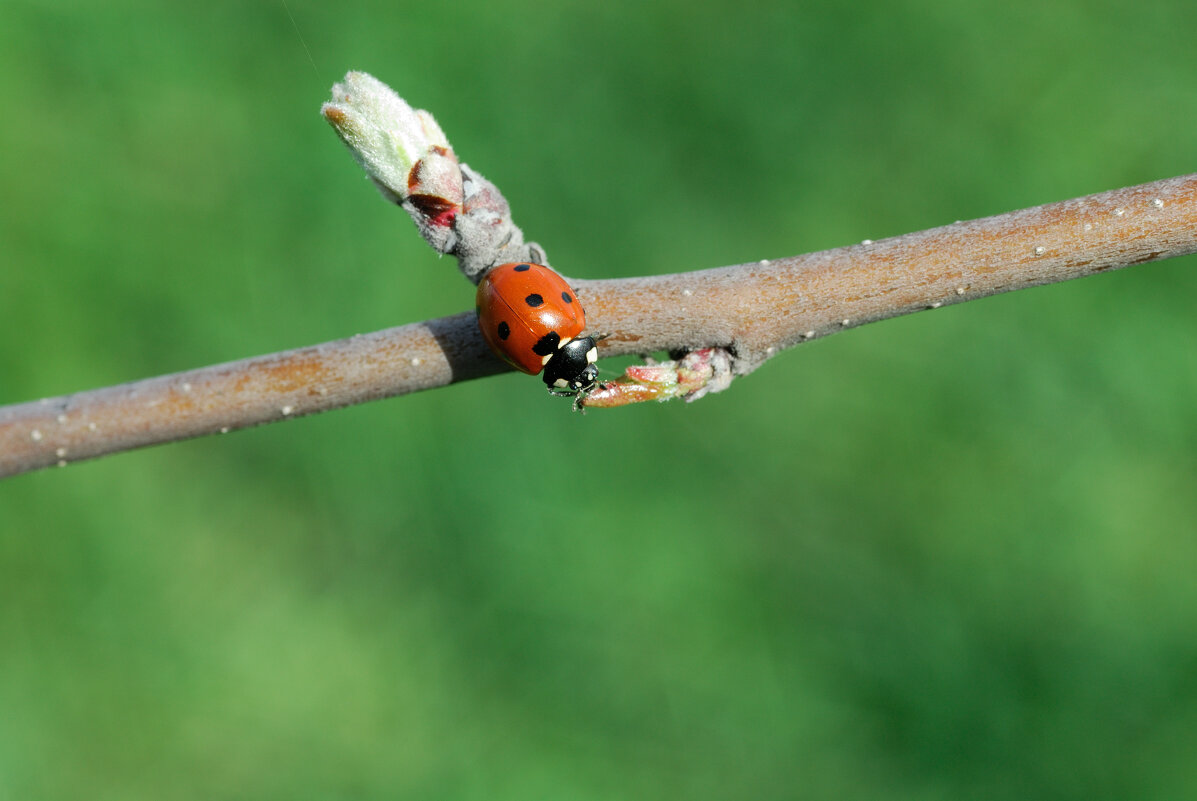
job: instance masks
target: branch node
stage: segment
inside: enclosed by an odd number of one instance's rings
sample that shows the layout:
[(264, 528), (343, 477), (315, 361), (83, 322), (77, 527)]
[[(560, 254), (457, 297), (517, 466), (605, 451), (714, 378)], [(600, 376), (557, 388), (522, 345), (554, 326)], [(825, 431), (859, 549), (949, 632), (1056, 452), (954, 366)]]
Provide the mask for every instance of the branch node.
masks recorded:
[(594, 408), (612, 408), (650, 401), (662, 402), (678, 398), (691, 402), (711, 393), (721, 392), (729, 387), (734, 376), (731, 353), (725, 348), (702, 348), (684, 354), (681, 358), (658, 362), (648, 359), (646, 364), (628, 366), (621, 378), (604, 383), (576, 404), (579, 409)]

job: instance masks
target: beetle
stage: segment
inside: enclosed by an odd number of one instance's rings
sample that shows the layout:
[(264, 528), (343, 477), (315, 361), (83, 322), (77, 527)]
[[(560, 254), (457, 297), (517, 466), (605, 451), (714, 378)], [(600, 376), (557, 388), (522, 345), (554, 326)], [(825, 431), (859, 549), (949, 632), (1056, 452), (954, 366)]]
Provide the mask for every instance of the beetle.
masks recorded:
[(597, 376), (597, 337), (585, 335), (585, 313), (579, 300), (564, 278), (549, 267), (529, 262), (516, 262), (494, 266), (479, 282), (476, 297), (476, 312), (481, 333), (493, 351), (518, 370), (531, 375), (544, 371), (543, 379), (551, 393), (581, 399), (594, 388)]

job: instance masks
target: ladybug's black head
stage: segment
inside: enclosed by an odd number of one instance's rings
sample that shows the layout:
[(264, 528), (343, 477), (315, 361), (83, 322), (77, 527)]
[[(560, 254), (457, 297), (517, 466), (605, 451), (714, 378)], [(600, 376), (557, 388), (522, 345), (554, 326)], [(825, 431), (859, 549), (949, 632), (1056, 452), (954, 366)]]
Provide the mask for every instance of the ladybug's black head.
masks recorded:
[(588, 392), (593, 389), (597, 378), (597, 352), (595, 339), (588, 336), (570, 340), (555, 351), (545, 366), (543, 378), (550, 391), (559, 394), (571, 395)]

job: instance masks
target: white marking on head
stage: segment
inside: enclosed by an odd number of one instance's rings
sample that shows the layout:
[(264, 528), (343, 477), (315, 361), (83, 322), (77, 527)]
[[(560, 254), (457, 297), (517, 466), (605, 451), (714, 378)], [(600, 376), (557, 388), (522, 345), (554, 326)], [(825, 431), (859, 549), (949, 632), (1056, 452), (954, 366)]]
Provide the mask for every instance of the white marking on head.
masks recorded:
[(566, 379), (559, 378), (554, 381), (554, 386), (562, 389), (569, 388), (569, 383)]

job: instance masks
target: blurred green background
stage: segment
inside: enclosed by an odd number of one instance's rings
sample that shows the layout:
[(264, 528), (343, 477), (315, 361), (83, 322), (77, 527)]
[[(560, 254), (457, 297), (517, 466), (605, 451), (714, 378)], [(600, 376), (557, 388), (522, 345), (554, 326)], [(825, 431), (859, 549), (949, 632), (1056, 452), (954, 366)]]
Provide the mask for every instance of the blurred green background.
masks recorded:
[[(1172, 799), (1197, 797), (1197, 388), (1196, 261), (1191, 257), (875, 324), (785, 353), (721, 396), (579, 416), (529, 378), (513, 374), (229, 435), (135, 452), (0, 482), (0, 799), (789, 799)], [(323, 341), (469, 309), (473, 289), (423, 245), (407, 217), (379, 199), (317, 110), (346, 69), (367, 69), (437, 116), (460, 154), (505, 190), (519, 222), (567, 274), (588, 278), (673, 272), (814, 251), (1195, 171), (1197, 6), (1188, 0), (1158, 2), (688, 3), (525, 4), (288, 1), (246, 2), (3, 2), (0, 6), (0, 404), (25, 401)]]

